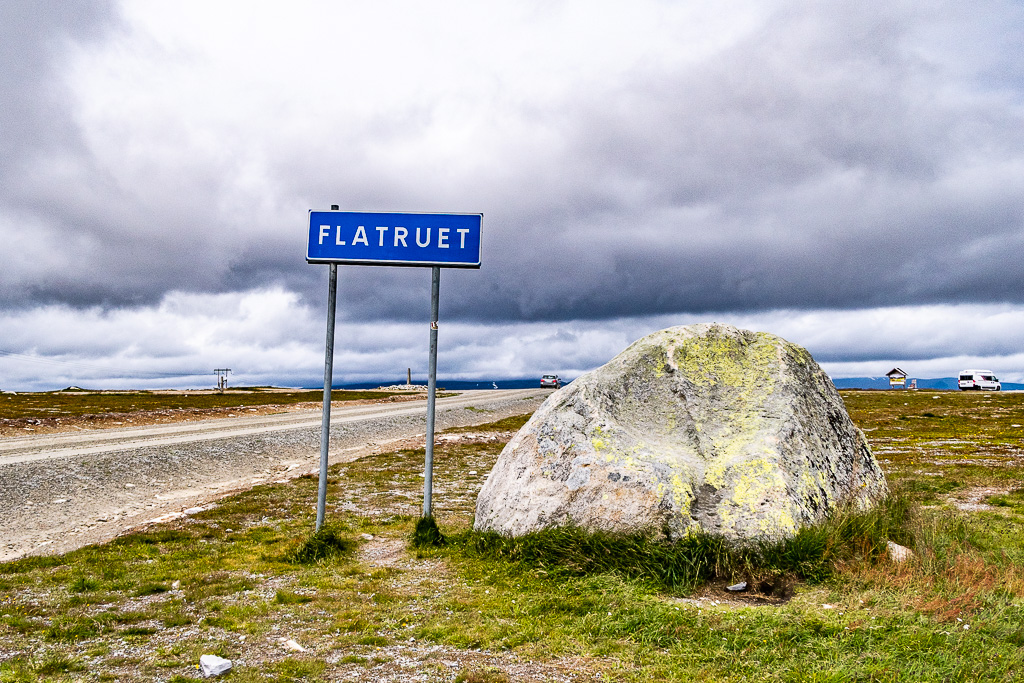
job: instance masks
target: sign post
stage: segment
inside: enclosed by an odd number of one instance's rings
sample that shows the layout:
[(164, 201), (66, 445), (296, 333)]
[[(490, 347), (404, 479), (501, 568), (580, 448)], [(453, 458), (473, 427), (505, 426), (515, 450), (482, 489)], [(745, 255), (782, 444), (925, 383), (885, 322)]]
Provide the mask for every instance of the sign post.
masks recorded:
[(329, 278), (327, 331), (325, 350), (324, 390), (323, 397), (320, 463), (317, 511), (315, 530), (319, 531), (323, 524), (325, 514), (328, 456), (330, 425), (331, 395), (333, 380), (333, 361), (337, 283), (337, 265), (332, 263), (330, 267)]
[(436, 392), (436, 372), (440, 269), (444, 267), (477, 269), (481, 263), (482, 214), (377, 213), (339, 211), (336, 205), (329, 211), (309, 211), (307, 263), (325, 263), (330, 265), (321, 444), (316, 530), (320, 530), (324, 521), (329, 453), (331, 391), (333, 380), (333, 359), (337, 279), (338, 264), (432, 267), (426, 442), (423, 517), (430, 516), (432, 509), (432, 485)]
[(427, 416), (425, 454), (423, 518), (430, 516), (432, 511), (432, 482), (434, 439), (435, 426), (436, 376), (439, 298), (440, 267), (434, 265), (432, 269), (431, 292), (431, 317), (429, 342)]

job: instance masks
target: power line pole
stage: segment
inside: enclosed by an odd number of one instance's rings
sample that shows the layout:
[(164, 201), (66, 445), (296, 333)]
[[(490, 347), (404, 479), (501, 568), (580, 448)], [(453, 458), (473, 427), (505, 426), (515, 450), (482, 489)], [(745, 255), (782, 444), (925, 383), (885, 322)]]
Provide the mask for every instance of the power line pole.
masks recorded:
[(231, 368), (222, 368), (214, 370), (218, 377), (217, 385), (217, 389), (222, 392), (226, 389), (227, 383), (227, 374), (231, 372)]

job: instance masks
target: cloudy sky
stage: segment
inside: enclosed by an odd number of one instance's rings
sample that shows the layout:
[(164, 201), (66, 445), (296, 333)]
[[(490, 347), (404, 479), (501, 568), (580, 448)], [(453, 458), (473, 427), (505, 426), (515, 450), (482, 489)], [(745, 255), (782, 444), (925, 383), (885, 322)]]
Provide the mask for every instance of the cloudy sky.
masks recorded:
[[(1006, 381), (1024, 381), (1024, 6), (1018, 1), (701, 1), (287, 2), (25, 0), (0, 3), (0, 388), (213, 386), (213, 368), (231, 367), (231, 383), (313, 385), (322, 380), (328, 267), (304, 262), (308, 210), (483, 212), (483, 268), (442, 272), (439, 372), (442, 378), (487, 379), (556, 372), (570, 377), (605, 362), (632, 340), (666, 326), (716, 320), (780, 335), (807, 347), (834, 377), (881, 375), (897, 364), (915, 377), (948, 377), (964, 366), (991, 368)], [(341, 267), (335, 381), (426, 376), (430, 269)]]

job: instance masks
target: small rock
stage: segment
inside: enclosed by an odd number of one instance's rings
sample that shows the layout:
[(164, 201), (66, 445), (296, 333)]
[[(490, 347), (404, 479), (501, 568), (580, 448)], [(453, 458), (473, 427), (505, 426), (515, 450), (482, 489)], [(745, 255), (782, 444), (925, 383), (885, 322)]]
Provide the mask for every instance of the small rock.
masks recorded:
[(176, 590), (180, 589), (181, 585), (181, 584), (180, 580), (176, 580), (171, 584), (172, 590)]
[(135, 485), (131, 483), (127, 483), (123, 486), (126, 488), (135, 488)]
[(306, 649), (294, 640), (292, 639), (287, 639), (284, 644), (286, 648), (292, 651), (301, 652), (306, 652)]
[(905, 562), (913, 558), (914, 554), (912, 550), (908, 548), (895, 543), (891, 541), (887, 541), (887, 548), (890, 560), (897, 564)]
[(738, 592), (745, 591), (748, 585), (747, 582), (741, 582), (728, 586), (727, 585), (727, 590), (733, 592)]
[(204, 507), (193, 507), (185, 510), (183, 512), (184, 515), (190, 515), (197, 514), (204, 511)]
[(230, 670), (232, 666), (232, 661), (210, 654), (205, 654), (200, 657), (200, 669), (204, 677), (210, 677), (222, 674)]
[(370, 541), (374, 540), (374, 536), (370, 534), (366, 533), (362, 533), (360, 537), (363, 540)]

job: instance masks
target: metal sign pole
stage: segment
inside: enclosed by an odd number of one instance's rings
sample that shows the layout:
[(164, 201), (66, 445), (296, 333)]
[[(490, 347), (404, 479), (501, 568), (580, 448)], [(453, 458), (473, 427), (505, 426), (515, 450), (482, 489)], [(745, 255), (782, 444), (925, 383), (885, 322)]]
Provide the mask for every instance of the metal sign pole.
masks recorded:
[(337, 265), (332, 263), (330, 267), (328, 302), (328, 310), (325, 361), (320, 462), (316, 525), (314, 530), (319, 531), (322, 527), (325, 515), (330, 428), (331, 392), (333, 380), (333, 360), (337, 289)]
[(423, 517), (429, 517), (432, 513), (432, 479), (435, 421), (436, 368), (437, 362), (438, 328), (439, 294), (440, 267), (434, 265), (432, 269), (431, 292), (431, 313), (428, 372), (427, 423), (425, 457)]

